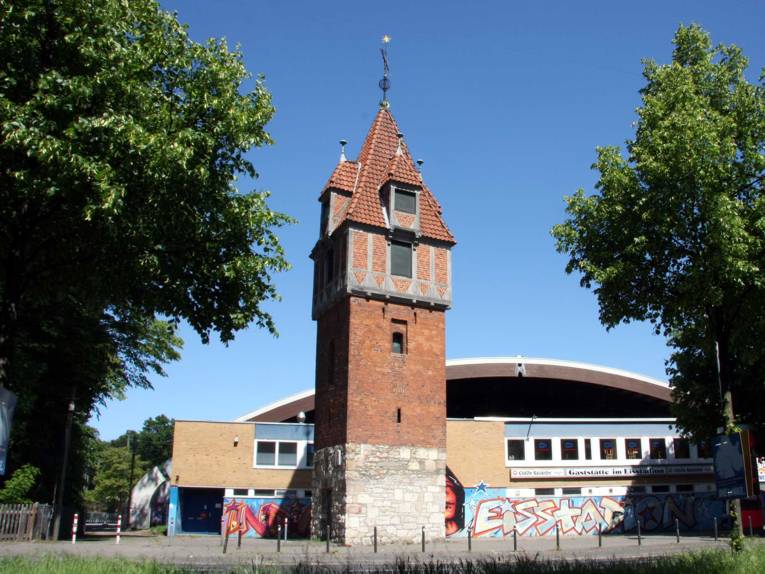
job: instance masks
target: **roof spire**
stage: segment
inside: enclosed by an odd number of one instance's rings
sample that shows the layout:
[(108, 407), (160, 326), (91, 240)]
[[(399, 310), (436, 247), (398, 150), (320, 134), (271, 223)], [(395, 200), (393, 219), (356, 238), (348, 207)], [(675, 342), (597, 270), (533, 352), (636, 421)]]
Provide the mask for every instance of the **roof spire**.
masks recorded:
[(391, 37), (386, 34), (382, 39), (383, 46), (380, 50), (383, 60), (383, 64), (384, 72), (383, 77), (378, 84), (383, 93), (383, 98), (379, 105), (384, 108), (389, 108), (389, 103), (387, 97), (387, 92), (390, 88), (390, 81), (388, 77), (389, 73), (388, 59), (387, 54), (387, 45), (390, 41)]
[(340, 162), (344, 162), (348, 160), (347, 159), (345, 155), (345, 147), (348, 142), (344, 138), (339, 141), (341, 147)]

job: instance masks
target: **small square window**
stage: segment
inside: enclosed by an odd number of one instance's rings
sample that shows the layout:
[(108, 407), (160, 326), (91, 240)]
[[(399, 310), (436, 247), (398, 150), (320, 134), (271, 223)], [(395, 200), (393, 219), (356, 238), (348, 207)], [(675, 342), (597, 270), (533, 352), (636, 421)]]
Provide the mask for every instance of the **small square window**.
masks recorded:
[(297, 443), (293, 442), (279, 442), (278, 462), (279, 466), (297, 466)]
[(652, 492), (655, 493), (668, 493), (670, 489), (669, 485), (655, 485), (653, 486), (652, 487)]
[(633, 485), (635, 486), (631, 486), (627, 487), (627, 494), (638, 494), (645, 493), (646, 491), (646, 487), (641, 485)]
[(392, 335), (392, 341), (391, 352), (394, 354), (405, 354), (405, 349), (404, 334), (400, 332), (394, 332)]
[(551, 440), (547, 439), (537, 439), (534, 441), (535, 455), (535, 460), (552, 460)]
[(257, 443), (256, 460), (256, 465), (261, 466), (274, 466), (276, 463), (276, 459), (275, 455), (276, 451), (276, 442), (269, 442), (261, 441)]
[(248, 489), (236, 488), (234, 489), (233, 490), (233, 496), (248, 496), (249, 492)]
[(391, 241), (391, 274), (406, 277), (412, 277), (412, 246), (410, 243), (395, 241)]
[(562, 488), (562, 495), (569, 495), (578, 496), (582, 494), (582, 489), (580, 488), (566, 487), (568, 488)]
[(585, 460), (591, 460), (592, 458), (591, 439), (587, 438), (589, 439), (584, 439), (584, 446)]
[(688, 439), (682, 438), (674, 438), (673, 441), (674, 455), (676, 459), (690, 459), (690, 444)]
[(698, 458), (711, 458), (713, 457), (711, 445), (711, 441), (700, 441), (697, 445), (697, 450)]
[(631, 439), (627, 438), (629, 439), (625, 439), (625, 450), (627, 459), (642, 459), (642, 448), (640, 439)]
[(525, 460), (525, 440), (507, 439), (507, 460), (511, 461), (514, 460)]
[(274, 490), (272, 489), (255, 489), (254, 492), (254, 496), (259, 497), (270, 497), (274, 496)]
[(578, 439), (561, 439), (561, 458), (564, 460), (579, 460)]
[(534, 492), (536, 496), (553, 496), (555, 493), (555, 489), (553, 488), (535, 488)]
[(600, 458), (603, 460), (616, 460), (616, 443), (615, 439), (600, 439)]
[(666, 441), (662, 438), (653, 438), (649, 440), (650, 458), (658, 460), (665, 459), (667, 458), (666, 447)]
[(694, 490), (694, 485), (690, 484), (680, 484), (676, 485), (676, 491), (679, 492), (693, 492)]
[(416, 194), (411, 192), (395, 189), (395, 201), (394, 210), (416, 215)]

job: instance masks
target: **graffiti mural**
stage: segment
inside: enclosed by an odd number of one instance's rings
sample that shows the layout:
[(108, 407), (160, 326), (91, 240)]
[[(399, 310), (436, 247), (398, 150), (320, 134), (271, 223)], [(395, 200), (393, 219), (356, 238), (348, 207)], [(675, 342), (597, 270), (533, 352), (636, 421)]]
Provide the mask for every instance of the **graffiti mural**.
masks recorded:
[(238, 535), (239, 531), (244, 536), (264, 538), (277, 538), (279, 525), (284, 529), (286, 520), (288, 538), (306, 538), (310, 536), (310, 525), (311, 503), (309, 498), (290, 498), (284, 499), (262, 498), (224, 498), (224, 508), (222, 522), (223, 535)]
[[(447, 473), (446, 512), (447, 536), (466, 536), (469, 529), (472, 537), (498, 537), (511, 536), (514, 529), (522, 536), (554, 536), (556, 523), (563, 535), (597, 535), (599, 524), (603, 533), (624, 533), (636, 530), (636, 519), (640, 520), (642, 531), (674, 530), (676, 518), (683, 530), (712, 530), (714, 517), (718, 517), (720, 528), (725, 527), (727, 519), (723, 502), (708, 495), (674, 494), (618, 496), (580, 496), (511, 498), (506, 496), (507, 488), (488, 488), (485, 484), (464, 490), (454, 478), (451, 485)], [(462, 524), (456, 527), (457, 512), (450, 509), (450, 490), (457, 491), (461, 489), (465, 500)], [(455, 502), (459, 495), (451, 494)]]

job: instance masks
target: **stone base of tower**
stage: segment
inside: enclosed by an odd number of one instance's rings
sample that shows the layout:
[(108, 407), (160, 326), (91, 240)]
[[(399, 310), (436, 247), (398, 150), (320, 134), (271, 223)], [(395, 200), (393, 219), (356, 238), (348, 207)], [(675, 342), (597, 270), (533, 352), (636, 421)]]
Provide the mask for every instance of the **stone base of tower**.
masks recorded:
[(420, 542), (424, 526), (425, 540), (439, 540), (444, 538), (445, 476), (446, 450), (441, 448), (359, 444), (348, 444), (320, 449), (315, 453), (312, 498), (312, 531), (316, 538), (323, 538), (329, 522), (331, 539), (336, 542), (351, 545), (372, 545), (375, 526), (379, 544), (397, 542)]

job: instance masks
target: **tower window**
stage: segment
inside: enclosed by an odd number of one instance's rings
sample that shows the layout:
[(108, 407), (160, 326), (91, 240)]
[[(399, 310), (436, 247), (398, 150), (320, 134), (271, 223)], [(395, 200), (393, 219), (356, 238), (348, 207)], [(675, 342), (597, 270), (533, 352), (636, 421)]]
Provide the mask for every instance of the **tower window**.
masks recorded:
[(394, 209), (405, 213), (416, 214), (416, 194), (411, 192), (395, 189), (395, 200)]
[(410, 243), (395, 241), (391, 241), (391, 274), (406, 277), (412, 277), (412, 246)]
[(321, 237), (326, 233), (328, 224), (329, 216), (329, 201), (324, 201), (321, 205), (321, 213), (320, 232)]
[(397, 423), (401, 423), (402, 418), (401, 409), (402, 408), (397, 408)]
[(329, 249), (325, 254), (324, 263), (324, 280), (325, 285), (329, 284), (334, 278), (334, 253), (333, 249)]
[(395, 354), (405, 354), (405, 347), (404, 334), (400, 332), (394, 332), (392, 335), (392, 345), (391, 352)]

